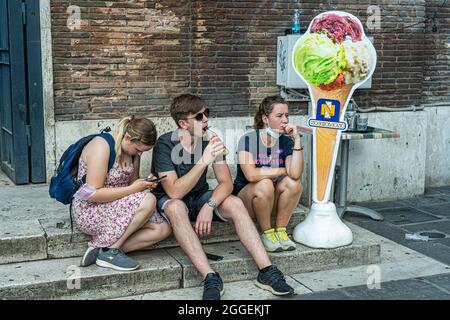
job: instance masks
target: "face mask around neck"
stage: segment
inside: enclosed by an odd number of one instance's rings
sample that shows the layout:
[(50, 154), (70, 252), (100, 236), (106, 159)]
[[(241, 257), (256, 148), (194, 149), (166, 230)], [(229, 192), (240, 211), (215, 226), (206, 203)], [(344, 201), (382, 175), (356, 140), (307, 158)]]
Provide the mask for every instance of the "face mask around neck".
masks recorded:
[(281, 136), (281, 133), (275, 131), (269, 126), (267, 126), (266, 130), (267, 134), (271, 136), (272, 138), (277, 139)]

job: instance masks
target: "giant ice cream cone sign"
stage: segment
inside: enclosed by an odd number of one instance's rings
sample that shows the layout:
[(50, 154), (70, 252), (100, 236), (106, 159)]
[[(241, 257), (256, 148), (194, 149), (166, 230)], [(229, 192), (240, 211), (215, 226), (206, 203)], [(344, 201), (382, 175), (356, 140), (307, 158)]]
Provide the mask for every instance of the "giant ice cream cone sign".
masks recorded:
[(331, 248), (346, 245), (352, 242), (352, 235), (350, 229), (338, 218), (334, 204), (329, 201), (333, 175), (342, 131), (347, 130), (347, 124), (344, 120), (347, 105), (354, 91), (373, 75), (376, 63), (376, 52), (371, 42), (366, 36), (362, 25), (358, 18), (348, 13), (339, 11), (330, 11), (318, 15), (313, 19), (304, 35), (298, 39), (293, 49), (292, 60), (296, 73), (308, 86), (313, 108), (308, 124), (313, 130), (313, 206), (305, 221), (298, 225), (294, 231), (294, 240), (312, 247)]

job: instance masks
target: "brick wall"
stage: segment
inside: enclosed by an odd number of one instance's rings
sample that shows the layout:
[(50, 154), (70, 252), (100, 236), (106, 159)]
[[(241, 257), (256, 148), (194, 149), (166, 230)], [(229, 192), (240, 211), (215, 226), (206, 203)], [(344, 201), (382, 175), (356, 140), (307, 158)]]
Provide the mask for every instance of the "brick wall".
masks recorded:
[[(189, 92), (201, 94), (217, 116), (236, 116), (253, 114), (254, 107), (267, 95), (278, 93), (276, 83), (276, 38), (289, 28), (292, 9), (299, 6), (303, 9), (302, 27), (306, 28), (312, 17), (323, 11), (337, 9), (356, 14), (365, 25), (368, 16), (367, 7), (371, 4), (379, 5), (381, 12), (381, 30), (366, 30), (367, 34), (374, 36), (379, 61), (373, 79), (373, 89), (357, 92), (354, 96), (361, 107), (379, 106), (402, 107), (422, 103), (422, 85), (427, 102), (448, 101), (448, 88), (445, 82), (445, 75), (448, 79), (448, 28), (449, 9), (439, 11), (438, 18), (440, 22), (438, 34), (431, 34), (430, 24), (421, 23), (441, 1), (393, 1), (328, 1), (322, 4), (312, 1), (286, 1), (251, 0), (205, 1), (181, 0), (149, 1), (139, 0), (83, 1), (51, 0), (55, 95), (55, 112), (57, 120), (115, 118), (121, 115), (133, 113), (149, 116), (167, 115), (171, 98), (180, 93)], [(70, 31), (66, 25), (69, 15), (66, 11), (70, 4), (81, 7), (81, 30)], [(291, 103), (291, 113), (298, 114), (306, 113), (306, 103)], [(420, 23), (412, 28), (396, 30), (412, 23)]]
[(448, 0), (443, 7), (444, 0), (426, 0), (426, 13), (428, 17), (432, 17), (436, 12), (436, 20), (437, 32), (432, 32), (433, 23), (431, 21), (426, 24), (426, 40), (423, 52), (426, 61), (424, 69), (423, 88), (423, 103), (428, 104), (445, 103), (450, 104), (450, 30), (450, 4)]

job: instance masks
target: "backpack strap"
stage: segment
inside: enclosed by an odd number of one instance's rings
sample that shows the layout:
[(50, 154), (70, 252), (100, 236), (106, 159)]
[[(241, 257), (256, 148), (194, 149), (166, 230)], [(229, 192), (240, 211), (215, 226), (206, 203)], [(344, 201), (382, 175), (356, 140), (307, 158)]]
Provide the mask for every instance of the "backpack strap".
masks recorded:
[[(110, 171), (114, 164), (116, 156), (115, 147), (115, 141), (112, 135), (108, 133), (110, 130), (109, 126), (106, 129), (102, 130), (100, 134), (96, 135), (103, 138), (107, 141), (110, 148), (110, 153), (108, 165), (108, 172)], [(70, 217), (71, 227), (71, 233), (70, 242), (72, 243), (73, 232), (73, 228), (72, 207), (72, 201), (70, 201), (69, 213)], [(85, 184), (86, 180), (86, 175), (82, 176), (82, 180)], [(81, 150), (79, 156), (78, 154), (78, 159), (81, 154)], [(93, 139), (91, 137), (88, 142)]]
[(103, 138), (108, 142), (110, 149), (110, 154), (108, 166), (108, 172), (113, 167), (115, 160), (116, 156), (115, 147), (115, 141), (112, 135), (108, 133), (103, 132), (98, 135), (99, 136)]

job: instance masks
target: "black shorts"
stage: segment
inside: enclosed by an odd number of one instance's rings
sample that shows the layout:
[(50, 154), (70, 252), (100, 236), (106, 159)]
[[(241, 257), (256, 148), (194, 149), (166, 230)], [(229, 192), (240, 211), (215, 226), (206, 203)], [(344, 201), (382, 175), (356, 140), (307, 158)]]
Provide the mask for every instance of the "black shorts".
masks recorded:
[[(190, 221), (196, 221), (198, 215), (201, 209), (207, 202), (210, 198), (213, 192), (211, 189), (205, 192), (197, 195), (191, 195), (186, 197), (181, 200), (186, 206), (188, 210), (188, 214)], [(163, 195), (157, 202), (157, 210), (170, 224), (170, 222), (164, 211), (165, 206), (168, 204), (171, 199), (167, 195)], [(215, 208), (213, 212), (213, 221), (227, 222), (227, 220), (223, 217), (218, 208)]]
[[(233, 187), (232, 195), (238, 196), (239, 192), (249, 183), (245, 184), (234, 184)], [(288, 175), (284, 175), (271, 179), (274, 185), (274, 187), (286, 177)]]
[(240, 185), (234, 184), (233, 187), (232, 195), (237, 196), (238, 196), (239, 192), (246, 186), (246, 184)]

